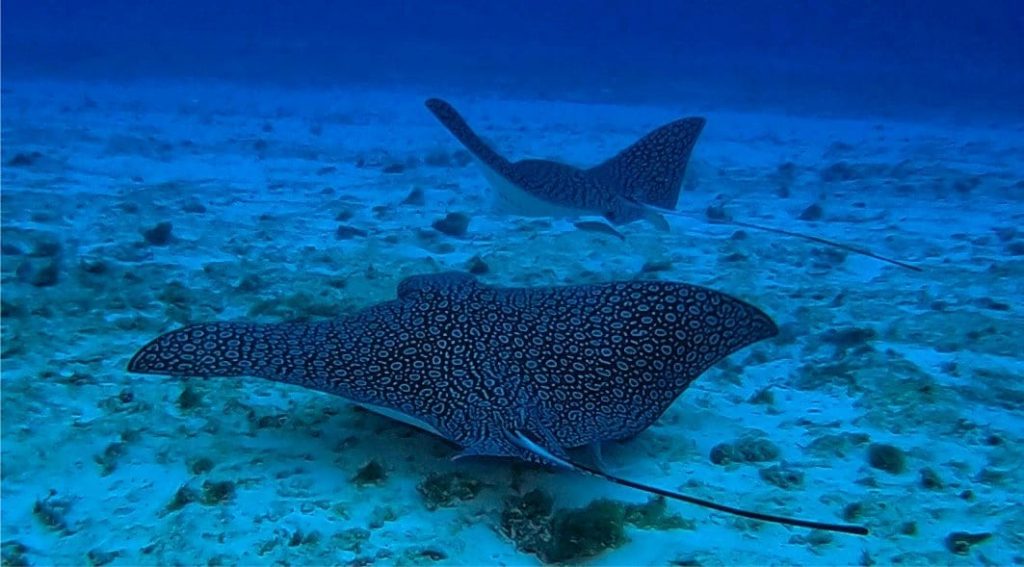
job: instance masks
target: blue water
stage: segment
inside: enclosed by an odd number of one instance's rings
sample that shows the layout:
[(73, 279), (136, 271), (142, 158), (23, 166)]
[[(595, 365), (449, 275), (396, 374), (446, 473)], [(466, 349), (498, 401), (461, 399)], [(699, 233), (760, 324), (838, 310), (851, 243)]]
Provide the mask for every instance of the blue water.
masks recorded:
[[(2, 3), (0, 234), (2, 444), (0, 539), (3, 565), (154, 564), (533, 565), (551, 561), (604, 565), (727, 564), (1019, 564), (1024, 562), (1024, 512), (1016, 502), (1024, 475), (1024, 310), (1024, 10), (1019, 2), (652, 2), (328, 2), (146, 2), (19, 0)], [(742, 349), (705, 372), (650, 427), (631, 440), (603, 444), (604, 466), (618, 476), (748, 510), (870, 528), (866, 537), (742, 520), (567, 471), (496, 459), (452, 459), (460, 448), (426, 432), (313, 390), (256, 378), (161, 377), (126, 372), (131, 357), (151, 339), (190, 323), (326, 321), (392, 300), (405, 277), (468, 270), (485, 286), (538, 288), (652, 279), (705, 285), (759, 307), (779, 325), (779, 335)], [(423, 105), (431, 97), (445, 98), (507, 159), (543, 158), (584, 168), (597, 165), (659, 127), (685, 117), (705, 117), (674, 213), (647, 210), (640, 221), (610, 226), (600, 210), (510, 212), (473, 158)], [(728, 223), (729, 218), (842, 243), (846, 248)], [(904, 262), (919, 272), (860, 254), (850, 246)]]
[(755, 0), (726, 2), (589, 2), (583, 1), (494, 3), (377, 1), (357, 2), (307, 1), (294, 5), (272, 1), (172, 2), (108, 2), (16, 1), (5, 4), (3, 66), (8, 77), (48, 76), (103, 79), (169, 77), (210, 78), (290, 85), (403, 84), (454, 85), (547, 97), (668, 102), (682, 93), (701, 93), (710, 100), (756, 105), (885, 111), (920, 107), (955, 112), (1019, 112), (1024, 83), (1024, 14), (1018, 2), (992, 0), (968, 7), (961, 2), (778, 2)]

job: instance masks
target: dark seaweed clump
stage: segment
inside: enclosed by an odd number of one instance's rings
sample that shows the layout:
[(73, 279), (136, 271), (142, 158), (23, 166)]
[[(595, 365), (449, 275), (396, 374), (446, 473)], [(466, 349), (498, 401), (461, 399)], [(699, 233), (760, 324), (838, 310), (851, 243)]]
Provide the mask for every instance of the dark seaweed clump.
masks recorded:
[(952, 552), (959, 555), (967, 555), (972, 546), (983, 542), (991, 538), (992, 534), (987, 532), (981, 533), (953, 532), (948, 535), (945, 541), (947, 549)]
[(554, 510), (552, 497), (541, 490), (535, 490), (508, 498), (502, 511), (499, 531), (513, 541), (520, 551), (533, 554), (546, 563), (577, 563), (623, 545), (629, 541), (625, 533), (625, 525), (631, 524), (642, 529), (692, 529), (694, 524), (676, 515), (666, 515), (667, 506), (664, 498), (656, 498), (643, 505), (634, 505), (607, 499), (596, 500), (581, 508)]
[(462, 213), (455, 212), (449, 213), (442, 219), (436, 221), (431, 225), (435, 230), (449, 236), (457, 237), (461, 237), (465, 235), (468, 229), (470, 222), (470, 217)]
[(874, 468), (886, 471), (892, 474), (901, 474), (906, 468), (906, 459), (902, 450), (892, 445), (880, 443), (872, 443), (868, 449), (868, 460), (870, 465)]
[(377, 460), (372, 459), (359, 469), (352, 481), (358, 486), (377, 485), (381, 484), (387, 479), (388, 473), (384, 466), (380, 464)]
[(173, 241), (173, 226), (171, 222), (163, 221), (150, 228), (143, 231), (144, 238), (147, 243), (154, 246), (165, 246), (169, 244)]
[(721, 443), (712, 448), (710, 455), (711, 462), (718, 465), (727, 465), (731, 463), (758, 462), (770, 461), (778, 458), (780, 452), (777, 446), (769, 440), (755, 437), (744, 437), (732, 443)]
[(458, 472), (453, 473), (434, 473), (427, 476), (416, 488), (424, 499), (424, 503), (428, 510), (433, 510), (443, 507), (450, 507), (461, 501), (473, 500), (483, 488), (483, 482), (470, 478)]

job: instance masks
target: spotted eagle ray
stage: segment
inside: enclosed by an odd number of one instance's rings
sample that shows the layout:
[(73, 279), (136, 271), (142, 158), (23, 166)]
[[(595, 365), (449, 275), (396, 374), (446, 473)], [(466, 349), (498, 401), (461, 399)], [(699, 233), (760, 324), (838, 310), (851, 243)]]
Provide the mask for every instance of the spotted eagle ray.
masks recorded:
[[(706, 122), (704, 117), (688, 117), (671, 122), (652, 131), (618, 154), (595, 167), (583, 169), (551, 160), (529, 159), (511, 162), (486, 143), (450, 103), (437, 98), (426, 100), (426, 106), (449, 131), (482, 165), (485, 176), (497, 192), (500, 201), (512, 212), (528, 216), (575, 217), (598, 214), (616, 226), (644, 219), (662, 230), (668, 230), (669, 226), (663, 215), (684, 216), (675, 210), (689, 159)], [(915, 271), (922, 271), (920, 267), (880, 255), (864, 248), (798, 232), (730, 219), (717, 219), (715, 223), (726, 224), (798, 238), (852, 252)]]
[(482, 456), (510, 457), (595, 475), (629, 487), (752, 519), (866, 535), (864, 527), (829, 524), (748, 511), (638, 483), (571, 460), (566, 450), (632, 438), (652, 424), (699, 375), (730, 353), (777, 334), (776, 324), (758, 308), (716, 291), (683, 283), (635, 281), (567, 287), (502, 288), (483, 285), (467, 274), (453, 273), (409, 277), (398, 285), (397, 299), (371, 306), (353, 315), (329, 321), (268, 324), (225, 322), (192, 325), (160, 336), (139, 350), (127, 365), (130, 372), (174, 376), (221, 377), (253, 376), (329, 393), (432, 432), (462, 448), (457, 457)]

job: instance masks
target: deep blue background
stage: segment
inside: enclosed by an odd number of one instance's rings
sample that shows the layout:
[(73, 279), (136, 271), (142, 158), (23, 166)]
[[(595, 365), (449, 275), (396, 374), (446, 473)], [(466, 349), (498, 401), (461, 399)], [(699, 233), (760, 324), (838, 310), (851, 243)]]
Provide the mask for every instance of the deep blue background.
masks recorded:
[(407, 1), (153, 0), (7, 0), (3, 2), (2, 59), (4, 78), (39, 76), (116, 79), (188, 76), (286, 84), (415, 84), (438, 89), (468, 87), (507, 91), (522, 95), (597, 100), (665, 101), (677, 97), (822, 110), (873, 109), (883, 113), (912, 107), (946, 112), (1021, 115), (1024, 86), (1024, 1), (831, 0), (559, 1)]

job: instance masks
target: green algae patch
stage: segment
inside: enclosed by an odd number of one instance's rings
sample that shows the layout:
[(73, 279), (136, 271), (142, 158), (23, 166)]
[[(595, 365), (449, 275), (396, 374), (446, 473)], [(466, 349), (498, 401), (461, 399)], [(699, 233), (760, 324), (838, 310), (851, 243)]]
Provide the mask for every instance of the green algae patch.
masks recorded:
[(388, 473), (384, 466), (374, 459), (372, 459), (361, 467), (353, 478), (353, 483), (360, 487), (371, 485), (379, 485), (384, 483), (388, 477)]
[(641, 529), (648, 530), (658, 530), (695, 529), (696, 525), (692, 520), (685, 519), (677, 514), (668, 514), (667, 500), (662, 496), (650, 498), (646, 504), (631, 504), (625, 506), (625, 521)]
[(424, 480), (417, 485), (417, 489), (423, 498), (426, 508), (432, 511), (438, 508), (454, 506), (457, 502), (472, 500), (477, 496), (484, 486), (482, 482), (468, 477), (458, 472), (452, 473), (436, 473), (428, 475)]
[(766, 482), (786, 490), (802, 487), (804, 482), (804, 472), (787, 465), (773, 465), (759, 470), (759, 476)]
[(235, 483), (231, 481), (204, 481), (200, 500), (204, 505), (211, 506), (223, 504), (233, 499), (236, 490)]
[(892, 445), (881, 443), (872, 443), (868, 448), (868, 462), (874, 468), (882, 470), (892, 474), (902, 474), (906, 469), (906, 458), (904, 452), (900, 449)]
[(170, 503), (167, 505), (166, 510), (169, 512), (177, 511), (192, 503), (197, 502), (200, 498), (199, 493), (188, 485), (182, 485), (176, 492)]
[(371, 532), (363, 528), (348, 528), (334, 534), (331, 538), (331, 543), (332, 547), (345, 551), (357, 553), (361, 552), (363, 545), (371, 538)]
[(550, 525), (552, 540), (544, 549), (543, 560), (556, 563), (573, 562), (595, 556), (607, 550), (617, 548), (628, 542), (625, 532), (625, 511), (622, 503), (603, 499), (595, 501), (580, 509), (560, 510), (554, 514)]
[(958, 555), (967, 555), (972, 547), (991, 538), (992, 534), (987, 532), (983, 533), (954, 532), (949, 534), (945, 540), (945, 544), (948, 550)]
[(780, 454), (779, 448), (769, 440), (757, 437), (747, 436), (730, 443), (721, 443), (712, 448), (709, 456), (712, 463), (719, 465), (727, 465), (733, 463), (741, 463), (762, 462), (776, 460)]
[(502, 511), (499, 526), (499, 532), (514, 542), (520, 551), (532, 554), (547, 563), (577, 563), (622, 546), (629, 541), (625, 531), (627, 525), (649, 530), (694, 529), (694, 523), (676, 515), (667, 513), (667, 502), (662, 498), (653, 498), (643, 504), (633, 504), (607, 499), (596, 500), (581, 508), (554, 510), (553, 497), (540, 490), (533, 490), (525, 494), (509, 497)]

